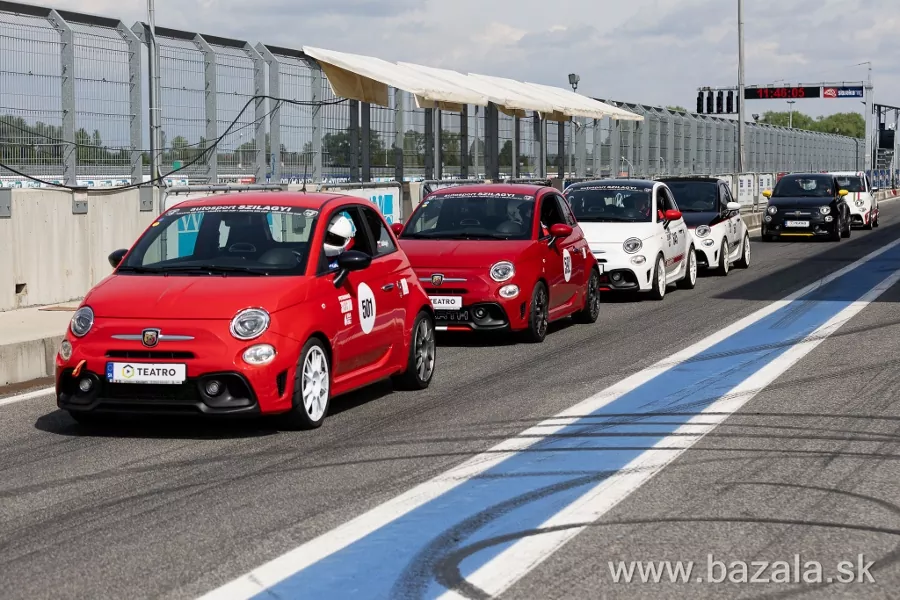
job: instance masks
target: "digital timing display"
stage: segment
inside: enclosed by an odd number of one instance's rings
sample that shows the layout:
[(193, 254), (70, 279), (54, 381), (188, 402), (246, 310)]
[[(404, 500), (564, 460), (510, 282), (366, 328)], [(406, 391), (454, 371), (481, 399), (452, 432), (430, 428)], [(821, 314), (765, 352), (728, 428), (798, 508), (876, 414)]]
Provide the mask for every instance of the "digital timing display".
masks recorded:
[(770, 99), (782, 99), (817, 98), (821, 98), (821, 87), (767, 87), (763, 88), (745, 88), (745, 100)]

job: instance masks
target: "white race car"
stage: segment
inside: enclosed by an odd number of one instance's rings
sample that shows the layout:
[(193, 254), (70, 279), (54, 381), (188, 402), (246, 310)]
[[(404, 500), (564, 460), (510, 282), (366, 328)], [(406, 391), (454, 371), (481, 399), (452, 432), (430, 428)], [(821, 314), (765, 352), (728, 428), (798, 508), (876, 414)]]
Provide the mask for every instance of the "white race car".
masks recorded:
[(637, 291), (649, 293), (655, 300), (663, 299), (669, 285), (676, 284), (687, 289), (694, 288), (697, 278), (697, 264), (694, 243), (671, 192), (665, 184), (656, 181), (627, 179), (610, 179), (577, 183), (568, 187), (564, 193), (594, 254), (603, 270), (600, 291)]
[(740, 213), (740, 205), (734, 201), (728, 186), (724, 180), (716, 177), (692, 176), (688, 177), (665, 177), (657, 179), (667, 185), (674, 195), (697, 248), (697, 263), (702, 268), (714, 269), (720, 275), (727, 275), (732, 264), (742, 269), (750, 266), (750, 237)]
[(844, 198), (850, 210), (851, 226), (861, 226), (869, 230), (879, 225), (878, 220), (879, 207), (874, 193), (879, 190), (871, 186), (869, 179), (864, 172), (846, 172), (832, 172), (837, 179), (839, 188), (849, 192)]

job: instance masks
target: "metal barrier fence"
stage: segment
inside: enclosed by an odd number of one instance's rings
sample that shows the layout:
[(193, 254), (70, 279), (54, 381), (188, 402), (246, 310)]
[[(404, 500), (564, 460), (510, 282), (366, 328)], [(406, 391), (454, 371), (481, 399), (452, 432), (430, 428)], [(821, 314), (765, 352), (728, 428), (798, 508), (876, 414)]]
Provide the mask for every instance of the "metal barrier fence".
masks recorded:
[[(371, 107), (348, 101), (314, 106), (258, 100), (227, 130), (248, 100), (261, 95), (309, 103), (336, 100), (321, 69), (297, 50), (157, 27), (160, 50), (162, 168), (171, 186), (191, 183), (342, 182), (485, 177), (485, 110), (471, 105), (460, 113), (419, 110), (409, 93), (391, 89), (389, 107)], [(103, 187), (149, 180), (150, 176), (146, 34), (143, 23), (129, 27), (117, 19), (0, 1), (0, 162), (26, 175), (52, 182)], [(736, 121), (636, 104), (612, 102), (646, 117), (643, 122), (580, 119), (536, 129), (534, 119), (498, 116), (500, 177), (543, 178), (549, 176), (600, 177), (735, 172)], [(865, 140), (748, 123), (746, 146), (747, 170), (758, 172), (862, 169)], [(40, 184), (0, 168), (0, 186), (36, 186)]]

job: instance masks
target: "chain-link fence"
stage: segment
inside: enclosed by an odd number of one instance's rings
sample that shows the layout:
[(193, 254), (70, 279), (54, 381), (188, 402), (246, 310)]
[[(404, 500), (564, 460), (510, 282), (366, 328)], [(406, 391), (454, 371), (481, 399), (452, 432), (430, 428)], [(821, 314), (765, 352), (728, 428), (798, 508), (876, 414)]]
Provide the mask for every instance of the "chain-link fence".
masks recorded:
[[(336, 99), (320, 67), (297, 50), (158, 27), (161, 137), (160, 168), (170, 181), (193, 183), (291, 181), (335, 182), (357, 180), (487, 178), (491, 153), (485, 107), (467, 106), (462, 113), (419, 109), (409, 93), (391, 88), (387, 108)], [(66, 184), (113, 185), (150, 179), (147, 29), (142, 23), (129, 27), (119, 20), (4, 2), (0, 14), (0, 161), (10, 169), (0, 168), (0, 186), (39, 185), (28, 177)], [(605, 100), (645, 117), (643, 122), (577, 119), (561, 123), (499, 114), (493, 127), (497, 135), (496, 159), (501, 177), (524, 178), (563, 174), (568, 177), (653, 176), (669, 174), (736, 173), (736, 121), (728, 119)], [(861, 139), (748, 123), (745, 144), (745, 172), (779, 172), (863, 168), (865, 141)]]

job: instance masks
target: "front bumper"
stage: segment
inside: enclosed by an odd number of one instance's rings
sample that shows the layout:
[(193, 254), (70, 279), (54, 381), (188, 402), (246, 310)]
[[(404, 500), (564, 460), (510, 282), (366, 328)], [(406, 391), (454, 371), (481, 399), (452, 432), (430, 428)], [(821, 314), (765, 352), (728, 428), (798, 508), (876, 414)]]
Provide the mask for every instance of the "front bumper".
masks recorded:
[[(72, 356), (67, 360), (56, 354), (56, 384), (57, 406), (71, 412), (159, 414), (232, 415), (274, 414), (290, 410), (292, 403), (292, 384), (300, 343), (270, 332), (250, 342), (241, 342), (227, 336), (228, 323), (189, 321), (154, 322), (155, 326), (193, 339), (181, 342), (160, 342), (157, 347), (148, 350), (138, 341), (122, 341), (112, 337), (141, 330), (147, 323), (121, 319), (97, 321), (89, 334), (80, 340), (68, 334), (66, 339), (72, 346)], [(184, 365), (184, 380), (176, 383), (117, 383), (108, 378), (110, 363), (169, 366)], [(241, 357), (247, 347), (266, 343), (276, 348), (276, 357), (266, 365), (249, 365)], [(219, 393), (207, 394), (207, 383), (219, 381)], [(87, 390), (79, 389), (83, 379)]]
[[(773, 215), (765, 214), (761, 226), (761, 234), (765, 236), (792, 237), (824, 237), (833, 235), (838, 231), (839, 223), (837, 215), (832, 214), (824, 215), (817, 212), (813, 214), (805, 214), (797, 216), (780, 214)], [(788, 222), (801, 223), (801, 225), (789, 225)]]
[[(528, 328), (528, 309), (534, 284), (526, 285), (518, 279), (518, 275), (514, 275), (510, 280), (500, 283), (493, 281), (489, 276), (462, 269), (454, 271), (440, 270), (444, 277), (441, 285), (434, 285), (431, 280), (433, 269), (422, 269), (416, 271), (428, 297), (432, 300), (435, 313), (435, 328), (439, 331), (520, 331)], [(519, 289), (517, 294), (512, 298), (505, 298), (500, 295), (499, 290), (509, 285), (516, 285)], [(442, 308), (434, 303), (434, 298), (451, 299), (457, 304), (452, 308)]]
[(847, 203), (850, 210), (851, 225), (856, 226), (864, 226), (869, 224), (870, 220), (874, 218), (876, 211), (872, 209), (870, 203), (865, 203), (861, 207), (853, 203)]
[[(600, 279), (600, 292), (619, 291), (649, 291), (652, 287), (651, 283), (654, 261), (649, 258), (653, 255), (645, 253), (649, 249), (645, 247), (633, 254), (628, 254), (623, 251), (621, 243), (613, 244), (601, 244), (591, 244), (591, 250), (597, 260), (601, 272)], [(643, 257), (642, 263), (637, 257)]]
[(719, 265), (721, 245), (721, 239), (712, 238), (712, 234), (702, 238), (697, 236), (691, 228), (691, 233), (695, 250), (695, 256), (698, 268), (714, 268)]

